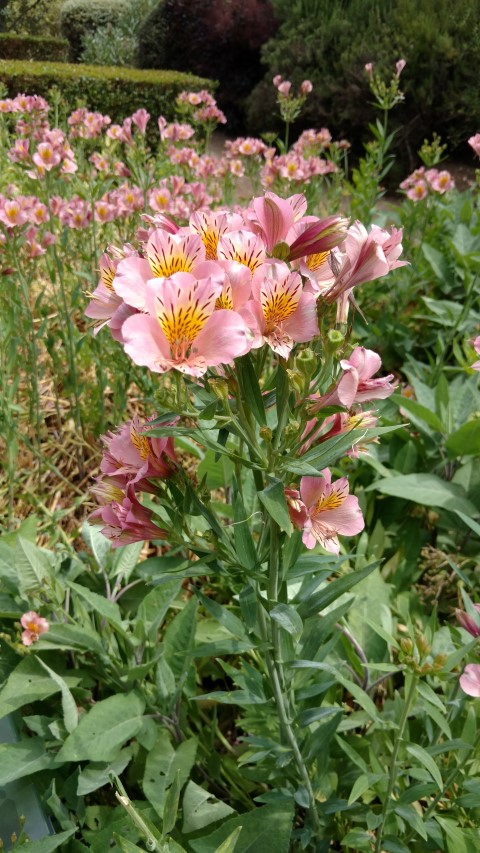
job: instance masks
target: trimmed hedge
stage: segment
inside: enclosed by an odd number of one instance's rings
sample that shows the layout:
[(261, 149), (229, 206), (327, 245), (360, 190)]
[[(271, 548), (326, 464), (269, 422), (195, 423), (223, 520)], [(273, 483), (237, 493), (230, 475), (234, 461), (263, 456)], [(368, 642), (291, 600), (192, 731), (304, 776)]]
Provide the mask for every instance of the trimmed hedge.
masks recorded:
[(146, 71), (119, 67), (76, 65), (65, 63), (41, 62), (29, 62), (0, 60), (0, 82), (7, 86), (8, 96), (13, 97), (20, 92), (40, 95), (48, 99), (49, 90), (54, 86), (58, 88), (73, 110), (80, 100), (88, 109), (108, 114), (114, 122), (119, 122), (139, 108), (144, 107), (150, 112), (154, 121), (161, 113), (169, 120), (173, 120), (175, 99), (183, 89), (192, 90), (206, 89), (213, 93), (216, 85), (214, 81), (175, 71)]
[(41, 60), (61, 62), (66, 61), (69, 47), (68, 42), (62, 39), (50, 37), (39, 37), (6, 32), (8, 33), (0, 33), (0, 59), (13, 60)]
[(60, 23), (62, 35), (67, 39), (70, 45), (70, 61), (75, 62), (79, 61), (83, 50), (85, 40), (98, 29), (110, 25), (115, 25), (121, 17), (128, 13), (129, 7), (128, 0), (66, 0), (61, 9), (61, 19)]

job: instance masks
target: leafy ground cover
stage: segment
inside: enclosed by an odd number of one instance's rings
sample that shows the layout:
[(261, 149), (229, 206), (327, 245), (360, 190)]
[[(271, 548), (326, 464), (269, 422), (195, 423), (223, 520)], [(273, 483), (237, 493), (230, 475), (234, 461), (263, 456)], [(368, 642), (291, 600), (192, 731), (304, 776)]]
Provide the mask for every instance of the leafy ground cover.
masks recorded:
[[(346, 140), (334, 141), (326, 128), (307, 131), (289, 148), (289, 131), (309, 95), (309, 80), (297, 92), (279, 76), (274, 81), (286, 138), (227, 140), (221, 156), (205, 153), (222, 116), (209, 92), (185, 93), (178, 101), (178, 122), (158, 118), (159, 147), (148, 142), (153, 120), (141, 107), (119, 127), (102, 114), (29, 95), (1, 101), (1, 437), (6, 463), (0, 484), (4, 522), (0, 545), (0, 717), (14, 714), (19, 740), (0, 746), (0, 786), (33, 782), (56, 833), (37, 842), (27, 819), (9, 846), (32, 851), (257, 851), (300, 851), (470, 851), (478, 847), (479, 723), (478, 607), (480, 396), (478, 385), (480, 231), (477, 184), (460, 190), (441, 162), (445, 152), (437, 136), (422, 146), (418, 169), (403, 181), (394, 205), (385, 201), (382, 184), (394, 157), (388, 115), (400, 100), (401, 61), (388, 83), (366, 68), (380, 115), (361, 161), (350, 170)], [(480, 142), (472, 127), (471, 155), (479, 155)]]

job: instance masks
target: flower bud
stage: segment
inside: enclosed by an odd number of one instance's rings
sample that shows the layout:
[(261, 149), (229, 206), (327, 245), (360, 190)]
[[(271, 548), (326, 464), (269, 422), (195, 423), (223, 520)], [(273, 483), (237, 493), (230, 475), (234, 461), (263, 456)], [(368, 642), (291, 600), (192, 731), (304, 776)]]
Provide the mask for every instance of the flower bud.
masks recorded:
[(304, 390), (304, 379), (303, 374), (296, 370), (287, 369), (287, 373), (289, 380), (290, 384), (298, 393), (302, 394)]
[[(462, 628), (463, 628), (474, 637), (480, 637), (480, 616), (477, 619), (464, 611), (456, 608), (455, 613), (457, 620)], [(473, 604), (475, 610), (480, 614), (480, 608), (480, 604)]]
[(295, 361), (295, 365), (299, 373), (303, 375), (306, 380), (310, 380), (318, 363), (318, 358), (314, 352), (309, 348), (307, 348), (299, 353)]
[(434, 659), (433, 663), (433, 667), (435, 671), (438, 671), (442, 670), (446, 663), (447, 659), (447, 655), (442, 653), (435, 656)]
[(325, 342), (325, 350), (329, 353), (333, 353), (341, 349), (345, 342), (345, 337), (343, 333), (339, 330), (335, 329), (330, 329), (327, 334)]
[(272, 438), (272, 431), (269, 427), (265, 426), (262, 426), (259, 431), (260, 437), (264, 440), (268, 442), (271, 442)]
[(226, 402), (228, 399), (229, 394), (227, 381), (220, 378), (214, 379), (209, 379), (209, 386), (213, 394), (220, 400)]
[(413, 651), (413, 642), (408, 638), (402, 638), (400, 641), (400, 646), (403, 652), (407, 654), (411, 654)]
[(428, 643), (424, 635), (419, 635), (416, 639), (416, 645), (419, 652), (423, 656), (427, 654), (431, 651), (431, 647)]

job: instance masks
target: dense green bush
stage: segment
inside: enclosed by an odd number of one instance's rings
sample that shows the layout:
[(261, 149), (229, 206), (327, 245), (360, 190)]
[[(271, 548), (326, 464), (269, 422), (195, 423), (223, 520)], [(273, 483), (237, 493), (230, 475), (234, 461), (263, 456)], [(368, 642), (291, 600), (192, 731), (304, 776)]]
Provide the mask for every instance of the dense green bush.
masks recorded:
[(0, 33), (0, 59), (19, 59), (38, 60), (65, 61), (67, 57), (68, 47), (68, 42), (58, 38), (40, 37), (25, 35), (20, 35), (16, 33)]
[(219, 105), (227, 113), (230, 129), (241, 116), (241, 102), (261, 78), (260, 47), (277, 29), (270, 0), (231, 0), (227, 3), (219, 3), (214, 0), (162, 0), (147, 18), (139, 34), (139, 48), (138, 65), (143, 68), (171, 68), (198, 74), (220, 81), (217, 96)]
[(86, 41), (89, 35), (93, 34), (98, 28), (116, 24), (120, 16), (128, 14), (129, 6), (127, 0), (66, 0), (61, 9), (61, 31), (63, 36), (68, 39), (70, 46), (70, 59), (75, 62), (79, 60)]
[(60, 89), (62, 95), (72, 108), (80, 101), (90, 109), (109, 114), (113, 121), (119, 121), (141, 107), (145, 107), (155, 119), (161, 113), (168, 119), (173, 119), (175, 99), (182, 90), (206, 88), (213, 92), (214, 86), (212, 81), (172, 71), (143, 71), (136, 69), (113, 68), (101, 66), (73, 65), (65, 63), (43, 63), (0, 60), (0, 82), (6, 86), (9, 96), (14, 96), (19, 92), (34, 93), (48, 98), (48, 93), (54, 86)]
[(60, 7), (63, 0), (0, 0), (0, 31), (39, 36), (56, 37), (60, 36)]
[(265, 129), (265, 119), (272, 111), (275, 93), (269, 89), (273, 75), (279, 73), (297, 83), (308, 77), (314, 82), (314, 91), (308, 100), (305, 122), (311, 126), (327, 125), (336, 136), (345, 136), (359, 144), (367, 122), (375, 119), (364, 66), (370, 61), (389, 78), (394, 73), (396, 60), (402, 57), (408, 61), (401, 80), (406, 102), (395, 111), (394, 120), (398, 132), (397, 147), (399, 155), (412, 158), (425, 137), (431, 137), (434, 130), (441, 134), (453, 150), (480, 127), (480, 91), (478, 87), (478, 69), (480, 61), (480, 0), (396, 0), (380, 0), (367, 4), (362, 0), (325, 1), (300, 0), (292, 5), (280, 0), (276, 0), (275, 9), (282, 22), (277, 35), (262, 47), (262, 59), (268, 70), (265, 81), (250, 96), (248, 113), (251, 130)]
[(90, 64), (109, 65), (132, 66), (136, 64), (138, 49), (138, 34), (144, 20), (156, 4), (156, 0), (137, 0), (125, 12), (120, 14), (114, 24), (110, 23), (96, 28), (84, 40), (80, 61)]

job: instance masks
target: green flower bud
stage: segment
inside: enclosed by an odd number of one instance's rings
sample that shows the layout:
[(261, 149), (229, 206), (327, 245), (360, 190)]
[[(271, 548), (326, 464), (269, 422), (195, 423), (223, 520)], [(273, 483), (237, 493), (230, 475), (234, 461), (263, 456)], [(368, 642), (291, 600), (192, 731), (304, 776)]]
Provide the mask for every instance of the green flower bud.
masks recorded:
[(266, 441), (271, 443), (272, 437), (272, 431), (270, 428), (266, 426), (262, 426), (259, 431), (260, 437)]
[(295, 364), (298, 371), (303, 375), (306, 380), (310, 380), (318, 363), (318, 358), (310, 348), (307, 348), (299, 353), (296, 359)]
[(329, 353), (334, 353), (343, 347), (345, 341), (345, 337), (343, 333), (336, 329), (330, 329), (327, 334), (325, 342), (325, 350)]
[(297, 393), (303, 394), (304, 390), (304, 378), (302, 374), (297, 370), (286, 369), (287, 374), (291, 385)]

